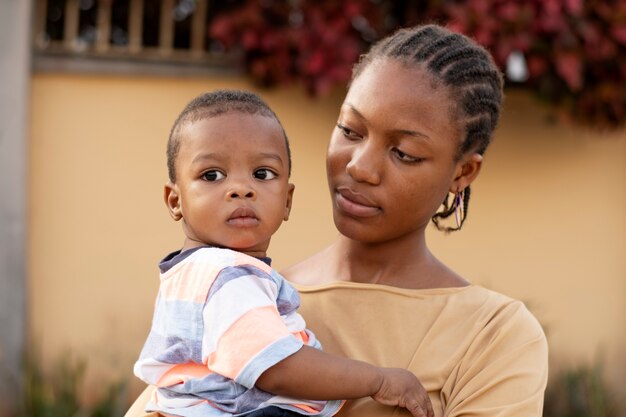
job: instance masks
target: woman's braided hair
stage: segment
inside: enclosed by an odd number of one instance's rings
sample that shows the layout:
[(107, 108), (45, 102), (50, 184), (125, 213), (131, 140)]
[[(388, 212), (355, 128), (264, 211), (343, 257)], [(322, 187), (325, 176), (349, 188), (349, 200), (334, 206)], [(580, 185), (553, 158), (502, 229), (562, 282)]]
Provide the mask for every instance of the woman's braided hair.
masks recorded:
[[(489, 145), (498, 120), (503, 97), (503, 79), (489, 52), (464, 35), (456, 33), (437, 25), (425, 25), (400, 30), (376, 43), (360, 60), (354, 67), (352, 79), (356, 79), (371, 62), (381, 59), (395, 59), (411, 65), (417, 64), (424, 67), (447, 87), (451, 89), (452, 96), (459, 98), (455, 115), (463, 129), (463, 137), (456, 156), (457, 160), (468, 152), (484, 153)], [(470, 192), (468, 185), (461, 200), (463, 215), (458, 226), (454, 228), (441, 226), (438, 220), (447, 218), (456, 210), (459, 199), (455, 198), (449, 205), (447, 196), (443, 204), (443, 210), (435, 214), (432, 219), (437, 229), (448, 232), (460, 229), (467, 215)]]

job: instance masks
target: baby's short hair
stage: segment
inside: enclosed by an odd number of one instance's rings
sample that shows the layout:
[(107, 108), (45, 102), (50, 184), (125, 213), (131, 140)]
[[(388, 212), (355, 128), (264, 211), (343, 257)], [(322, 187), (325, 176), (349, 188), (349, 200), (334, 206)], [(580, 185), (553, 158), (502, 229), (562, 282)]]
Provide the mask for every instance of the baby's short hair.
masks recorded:
[(179, 151), (182, 138), (180, 134), (183, 126), (187, 123), (191, 123), (223, 114), (232, 111), (248, 114), (257, 114), (275, 119), (281, 128), (285, 141), (287, 151), (289, 176), (291, 172), (291, 153), (288, 139), (280, 120), (270, 107), (257, 95), (248, 91), (229, 89), (220, 89), (200, 95), (189, 102), (177, 118), (171, 129), (167, 146), (167, 160), (168, 174), (170, 181), (174, 183), (176, 179), (175, 161)]

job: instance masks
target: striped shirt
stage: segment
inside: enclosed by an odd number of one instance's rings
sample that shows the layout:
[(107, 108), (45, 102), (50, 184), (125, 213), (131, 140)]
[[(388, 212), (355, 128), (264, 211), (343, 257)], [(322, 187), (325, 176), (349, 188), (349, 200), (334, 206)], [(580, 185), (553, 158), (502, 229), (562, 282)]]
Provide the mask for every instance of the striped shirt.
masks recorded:
[(313, 401), (288, 398), (265, 392), (255, 387), (255, 382), (264, 371), (297, 351), (305, 344), (317, 348), (322, 348), (313, 334), (305, 328), (305, 322), (297, 312), (300, 302), (298, 293), (284, 278), (263, 261), (232, 250), (201, 246), (184, 252), (174, 252), (160, 263), (160, 285), (151, 329), (140, 356), (134, 367), (135, 375), (147, 383), (158, 387), (145, 410), (189, 417), (204, 417), (240, 415), (272, 405), (295, 411), (305, 415), (331, 416), (340, 408), (341, 401)]

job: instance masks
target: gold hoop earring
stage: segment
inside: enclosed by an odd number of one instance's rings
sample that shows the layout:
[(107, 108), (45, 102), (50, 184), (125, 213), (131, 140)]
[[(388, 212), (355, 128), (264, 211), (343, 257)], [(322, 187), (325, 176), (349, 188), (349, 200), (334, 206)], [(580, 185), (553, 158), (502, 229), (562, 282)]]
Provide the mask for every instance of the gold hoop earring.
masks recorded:
[(456, 192), (454, 201), (455, 209), (455, 217), (457, 229), (460, 229), (465, 216), (463, 200), (464, 200), (465, 189)]

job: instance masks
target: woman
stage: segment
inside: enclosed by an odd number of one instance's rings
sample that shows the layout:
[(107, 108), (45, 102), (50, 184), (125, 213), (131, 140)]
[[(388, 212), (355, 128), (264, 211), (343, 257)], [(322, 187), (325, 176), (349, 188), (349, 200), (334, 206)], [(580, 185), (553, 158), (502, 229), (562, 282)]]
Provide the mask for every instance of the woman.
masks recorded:
[[(329, 247), (284, 272), (286, 277), (297, 285), (302, 297), (301, 313), (328, 351), (381, 366), (408, 368), (416, 374), (428, 391), (436, 416), (540, 416), (547, 376), (547, 344), (541, 327), (522, 303), (472, 284), (437, 260), (426, 246), (425, 230), (432, 219), (441, 231), (460, 230), (468, 210), (471, 183), (479, 175), (483, 155), (490, 142), (501, 108), (502, 79), (489, 54), (466, 37), (432, 25), (402, 30), (376, 44), (355, 67), (354, 74), (328, 148), (327, 169), (335, 224), (341, 236)], [(346, 403), (339, 415), (351, 417), (407, 416), (404, 410), (379, 405), (368, 398)]]

